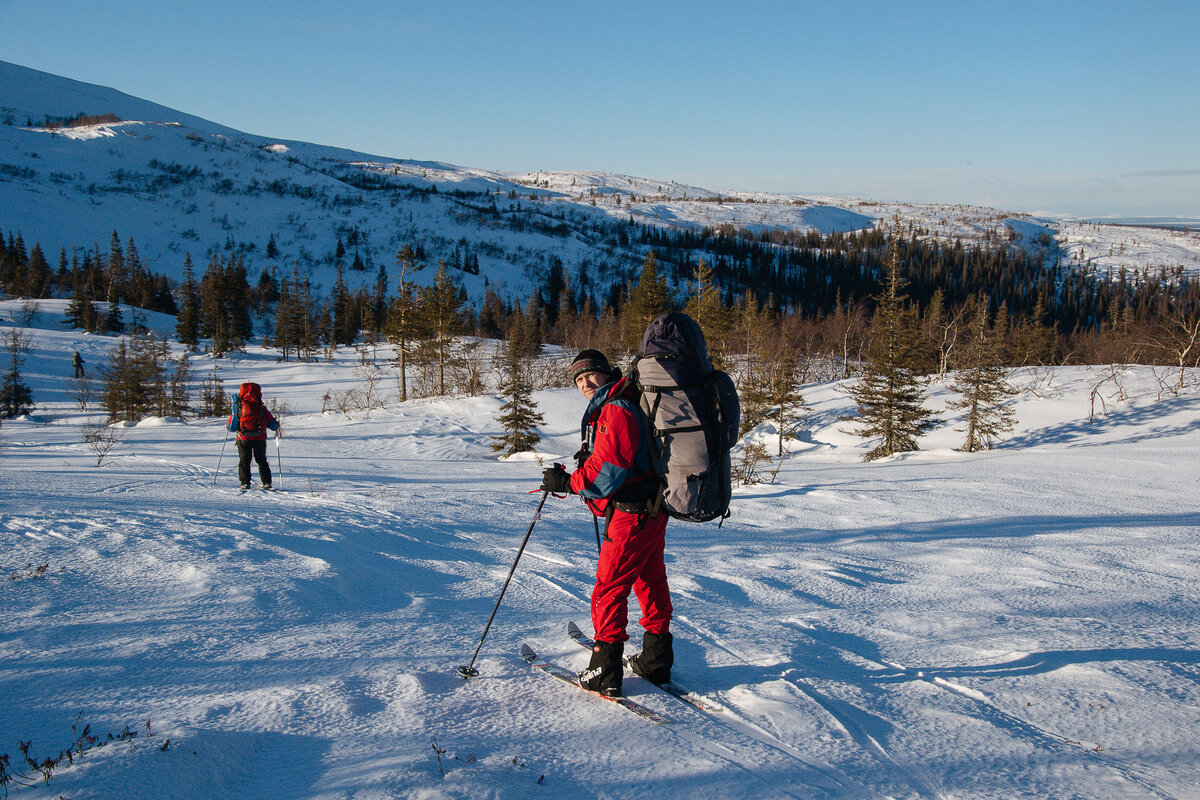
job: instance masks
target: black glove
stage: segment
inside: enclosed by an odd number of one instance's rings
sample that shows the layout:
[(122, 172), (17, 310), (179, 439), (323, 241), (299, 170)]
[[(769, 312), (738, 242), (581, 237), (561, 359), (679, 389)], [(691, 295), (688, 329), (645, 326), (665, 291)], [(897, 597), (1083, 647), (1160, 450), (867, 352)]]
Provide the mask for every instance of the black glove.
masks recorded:
[(577, 469), (581, 469), (591, 454), (590, 450), (589, 450), (584, 447), (575, 453), (573, 457), (577, 465)]
[(570, 484), (570, 475), (562, 464), (556, 464), (551, 468), (543, 469), (543, 481), (539, 490), (556, 494), (567, 494), (572, 492)]

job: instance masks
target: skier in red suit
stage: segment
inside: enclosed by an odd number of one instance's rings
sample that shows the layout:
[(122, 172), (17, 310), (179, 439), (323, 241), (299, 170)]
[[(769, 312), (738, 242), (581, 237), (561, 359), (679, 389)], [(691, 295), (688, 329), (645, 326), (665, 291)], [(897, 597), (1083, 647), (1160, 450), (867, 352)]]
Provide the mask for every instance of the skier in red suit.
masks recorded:
[(605, 520), (604, 535), (591, 602), (595, 644), (588, 669), (579, 675), (583, 687), (611, 696), (621, 696), (623, 644), (627, 639), (627, 601), (632, 590), (643, 612), (639, 622), (644, 630), (642, 651), (628, 659), (634, 672), (657, 684), (668, 683), (673, 662), (672, 636), (669, 629), (672, 607), (664, 562), (664, 539), (668, 515), (663, 511), (651, 517), (647, 508), (659, 485), (651, 461), (644, 416), (638, 406), (636, 385), (612, 367), (602, 353), (591, 349), (582, 351), (571, 364), (576, 386), (589, 402), (581, 427), (583, 446), (577, 456), (578, 468), (570, 474), (560, 465), (544, 471), (543, 491), (580, 494), (593, 514)]

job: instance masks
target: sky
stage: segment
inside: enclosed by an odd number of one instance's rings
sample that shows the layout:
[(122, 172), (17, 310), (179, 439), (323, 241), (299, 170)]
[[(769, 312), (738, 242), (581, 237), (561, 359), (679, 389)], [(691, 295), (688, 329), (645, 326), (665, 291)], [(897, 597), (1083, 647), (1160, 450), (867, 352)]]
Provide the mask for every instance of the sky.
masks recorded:
[(759, 191), (984, 206), (1064, 217), (1200, 217), (1200, 47), (1200, 2), (754, 2), (456, 2), (236, 2), (170, 3), (124, 0), (101, 3), (58, 0), (52, 18), (43, 4), (0, 0), (0, 59), (121, 91), (250, 133), (345, 147), (376, 155), (516, 172), (551, 170), (606, 171), (687, 183), (718, 191)]

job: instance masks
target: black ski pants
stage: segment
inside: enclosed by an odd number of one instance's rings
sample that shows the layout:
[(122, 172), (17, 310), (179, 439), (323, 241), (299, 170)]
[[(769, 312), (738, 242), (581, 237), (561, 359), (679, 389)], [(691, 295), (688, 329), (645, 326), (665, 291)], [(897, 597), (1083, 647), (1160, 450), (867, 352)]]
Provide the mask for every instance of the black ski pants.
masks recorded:
[(239, 455), (238, 474), (240, 482), (244, 487), (250, 483), (250, 462), (252, 454), (257, 464), (260, 478), (263, 485), (270, 486), (272, 482), (272, 476), (266, 453), (267, 443), (265, 439), (257, 440), (244, 440), (239, 438), (236, 443)]

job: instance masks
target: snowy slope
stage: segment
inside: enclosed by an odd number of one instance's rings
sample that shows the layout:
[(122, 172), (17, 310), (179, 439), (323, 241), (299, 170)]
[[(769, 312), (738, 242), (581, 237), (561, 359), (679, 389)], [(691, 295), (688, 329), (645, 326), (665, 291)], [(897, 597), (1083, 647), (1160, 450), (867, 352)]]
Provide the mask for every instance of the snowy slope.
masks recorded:
[[(469, 251), (480, 259), (480, 275), (458, 275), (474, 301), (482, 296), (486, 281), (523, 300), (557, 257), (570, 270), (589, 260), (593, 282), (624, 281), (615, 271), (636, 268), (645, 253), (611, 243), (612, 237), (587, 230), (592, 223), (635, 220), (653, 225), (686, 227), (730, 225), (756, 231), (767, 228), (825, 232), (857, 230), (899, 218), (928, 236), (994, 245), (1044, 246), (1054, 255), (1089, 264), (1200, 269), (1200, 231), (1173, 235), (1151, 228), (1085, 225), (968, 206), (922, 205), (823, 196), (718, 191), (661, 180), (602, 172), (541, 172), (526, 174), (375, 155), (246, 133), (111, 90), (0, 62), (0, 219), (4, 232), (21, 232), (27, 245), (40, 244), (54, 267), (61, 247), (97, 245), (104, 253), (114, 229), (125, 243), (132, 236), (148, 269), (177, 279), (182, 276), (185, 253), (191, 255), (200, 272), (211, 256), (242, 255), (253, 279), (267, 266), (288, 273), (294, 265), (326, 291), (333, 282), (337, 243), (345, 245), (347, 267), (357, 255), (367, 268), (346, 274), (352, 288), (372, 284), (380, 265), (394, 272), (394, 255), (404, 243), (425, 247), (430, 265)], [(66, 116), (114, 114), (123, 121), (68, 129), (39, 127), (45, 118)], [(268, 260), (265, 249), (273, 237), (281, 255)], [(491, 194), (461, 198), (454, 191)], [(416, 276), (418, 283), (429, 279), (429, 270)]]
[[(394, 402), (366, 418), (319, 413), (322, 393), (352, 386), (356, 354), (342, 351), (331, 364), (281, 363), (254, 349), (220, 366), (227, 388), (251, 378), (292, 408), (272, 457), (283, 493), (236, 492), (232, 453), (220, 420), (143, 420), (100, 468), (80, 437), (83, 415), (62, 389), (74, 349), (94, 368), (114, 340), (62, 329), (59, 306), (42, 304), (25, 370), (39, 408), (0, 427), (0, 603), (0, 752), (16, 756), (20, 740), (41, 758), (68, 746), (76, 720), (102, 736), (129, 726), (139, 738), (89, 751), (20, 798), (520, 798), (529, 796), (599, 798), (1198, 798), (1200, 699), (1199, 374), (1177, 395), (1164, 391), (1152, 371), (1074, 368), (1022, 373), (1018, 429), (994, 452), (964, 455), (953, 421), (923, 439), (923, 451), (867, 465), (859, 460), (869, 445), (842, 431), (849, 401), (834, 384), (807, 387), (812, 426), (773, 484), (739, 489), (725, 526), (671, 523), (667, 566), (676, 605), (677, 676), (727, 709), (705, 716), (629, 677), (626, 692), (672, 719), (660, 727), (532, 672), (515, 655), (522, 640), (570, 668), (582, 668), (587, 656), (563, 634), (570, 619), (585, 627), (595, 557), (593, 528), (576, 500), (548, 500), (476, 664), (482, 675), (466, 684), (453, 671), (469, 660), (536, 505), (540, 466), (530, 458), (499, 462), (488, 447), (500, 401), (489, 397)], [(573, 451), (582, 399), (568, 389), (535, 395), (546, 420), (542, 456), (566, 460)], [(5, 333), (18, 303), (0, 303)], [(1104, 401), (1090, 422), (1092, 388)], [(213, 365), (197, 357), (197, 378)]]

